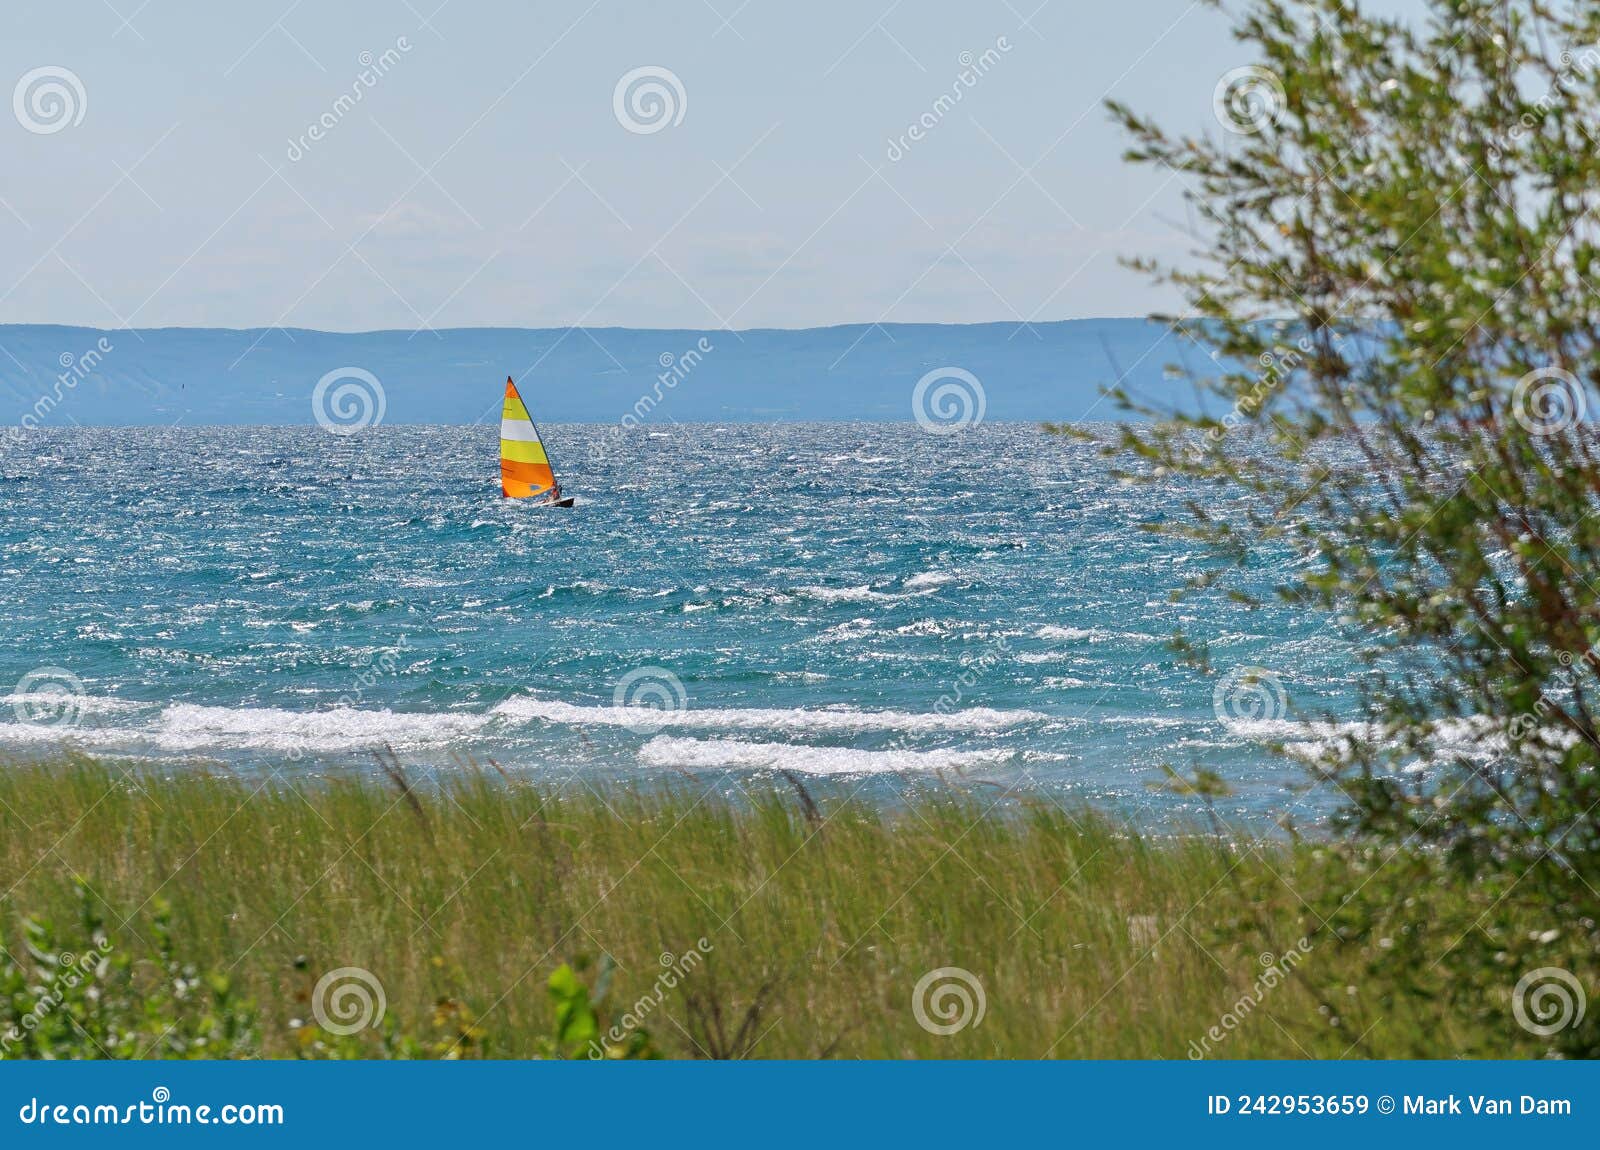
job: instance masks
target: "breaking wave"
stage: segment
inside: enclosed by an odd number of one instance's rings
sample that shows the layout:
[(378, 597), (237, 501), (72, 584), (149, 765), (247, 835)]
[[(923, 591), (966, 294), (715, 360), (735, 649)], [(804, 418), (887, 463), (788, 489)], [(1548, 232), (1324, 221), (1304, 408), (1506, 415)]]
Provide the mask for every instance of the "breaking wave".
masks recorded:
[(1010, 751), (949, 751), (869, 750), (733, 740), (656, 736), (641, 748), (638, 759), (646, 765), (662, 767), (790, 770), (815, 775), (863, 774), (904, 771), (929, 771), (963, 769), (1002, 763), (1014, 757)]

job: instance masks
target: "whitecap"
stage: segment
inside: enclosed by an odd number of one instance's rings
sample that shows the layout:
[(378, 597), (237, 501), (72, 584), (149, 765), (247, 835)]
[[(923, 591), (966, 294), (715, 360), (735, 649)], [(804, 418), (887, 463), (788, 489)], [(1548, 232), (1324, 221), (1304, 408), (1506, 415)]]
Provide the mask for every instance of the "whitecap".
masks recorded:
[(971, 708), (946, 712), (862, 711), (850, 708), (804, 709), (687, 707), (676, 711), (649, 711), (636, 707), (601, 705), (588, 706), (520, 695), (494, 707), (492, 714), (511, 721), (535, 720), (576, 726), (593, 725), (637, 726), (646, 721), (652, 727), (775, 730), (803, 732), (934, 731), (988, 732), (1046, 720), (1050, 717), (1036, 711)]
[(1047, 639), (1067, 640), (1094, 639), (1098, 636), (1103, 637), (1105, 633), (1092, 629), (1048, 625), (1037, 629), (1036, 638)]
[(968, 768), (1004, 762), (1013, 756), (1010, 751), (948, 751), (870, 750), (716, 739), (706, 740), (658, 735), (643, 746), (638, 754), (641, 763), (652, 766), (695, 768), (728, 768), (790, 770), (815, 775), (879, 773), (901, 771), (927, 771)]
[(1119, 631), (1100, 628), (1085, 628), (1051, 625), (1046, 625), (1035, 631), (1035, 637), (1047, 640), (1058, 640), (1073, 641), (1086, 640), (1092, 643), (1115, 641), (1151, 642), (1156, 640), (1156, 636), (1137, 631)]
[(387, 745), (400, 749), (454, 743), (473, 736), (490, 721), (486, 715), (399, 712), (348, 708), (307, 711), (252, 707), (235, 708), (181, 703), (165, 707), (149, 726), (105, 726), (82, 724), (56, 727), (40, 723), (0, 723), (0, 745), (57, 744), (96, 748), (150, 747), (169, 752), (219, 752), (243, 749), (276, 752), (322, 753), (374, 749)]
[(277, 708), (236, 708), (174, 703), (162, 712), (158, 728), (147, 736), (168, 750), (198, 750), (217, 747), (280, 750), (338, 751), (373, 748), (387, 744), (400, 747), (448, 743), (476, 733), (488, 720), (482, 715), (366, 710), (344, 707), (312, 711), (293, 711)]
[(894, 602), (905, 596), (874, 590), (868, 585), (863, 585), (844, 588), (833, 588), (818, 586), (803, 586), (795, 589), (794, 593), (828, 603), (839, 602), (850, 603), (873, 602)]

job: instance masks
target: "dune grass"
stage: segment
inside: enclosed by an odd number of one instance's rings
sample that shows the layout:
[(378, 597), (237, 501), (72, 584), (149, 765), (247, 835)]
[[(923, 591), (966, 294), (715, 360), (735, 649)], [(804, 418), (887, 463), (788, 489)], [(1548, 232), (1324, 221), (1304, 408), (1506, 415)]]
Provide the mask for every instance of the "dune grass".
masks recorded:
[[(541, 786), (470, 772), (429, 790), (377, 778), (337, 782), (164, 774), (71, 761), (0, 770), (0, 937), (11, 972), (8, 1026), (29, 1010), (64, 953), (109, 955), (12, 1056), (583, 1056), (591, 1048), (675, 1057), (1257, 1057), (1537, 1054), (1536, 1043), (1415, 975), (1406, 990), (1374, 985), (1375, 941), (1342, 941), (1325, 918), (1361, 880), (1359, 859), (1324, 846), (1228, 843), (1207, 835), (1143, 838), (1099, 816), (1043, 802), (954, 793), (888, 812), (776, 790), (735, 803), (688, 780), (667, 794)], [(382, 1019), (349, 1035), (330, 1034), (314, 1017), (316, 983), (340, 967), (369, 971), (385, 1002)], [(917, 982), (940, 967), (968, 971), (966, 1025), (951, 1035), (929, 1031), (912, 1008)], [(592, 1048), (570, 1007), (598, 997), (597, 1022), (624, 1037)], [(928, 1022), (962, 1009), (959, 974), (925, 997)], [(1413, 927), (1425, 931), (1431, 910), (1418, 906)]]

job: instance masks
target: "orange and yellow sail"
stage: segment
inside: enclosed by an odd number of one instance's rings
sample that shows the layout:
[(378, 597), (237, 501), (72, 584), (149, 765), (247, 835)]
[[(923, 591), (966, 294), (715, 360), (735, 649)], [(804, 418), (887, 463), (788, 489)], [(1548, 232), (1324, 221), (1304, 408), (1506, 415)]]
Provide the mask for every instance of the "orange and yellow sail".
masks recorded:
[(553, 494), (556, 490), (556, 480), (540, 436), (512, 380), (507, 377), (501, 424), (501, 470), (503, 495), (508, 498), (526, 498)]

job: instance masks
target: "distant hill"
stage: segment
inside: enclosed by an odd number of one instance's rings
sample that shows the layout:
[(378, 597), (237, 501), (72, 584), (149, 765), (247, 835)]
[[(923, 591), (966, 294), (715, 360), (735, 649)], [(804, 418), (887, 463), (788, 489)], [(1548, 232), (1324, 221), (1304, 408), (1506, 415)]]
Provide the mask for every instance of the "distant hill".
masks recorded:
[(1127, 384), (1146, 396), (1181, 395), (1162, 368), (1180, 358), (1180, 340), (1142, 319), (1093, 319), (1031, 324), (926, 325), (916, 324), (855, 325), (806, 330), (470, 329), (412, 332), (331, 333), (298, 329), (95, 329), (47, 325), (0, 325), (0, 405), (8, 427), (29, 413), (38, 426), (174, 424), (303, 424), (313, 422), (312, 394), (321, 378), (341, 368), (359, 368), (381, 381), (386, 423), (468, 423), (498, 415), (500, 384), (514, 375), (542, 421), (611, 423), (634, 411), (642, 422), (837, 420), (899, 421), (912, 419), (912, 392), (919, 379), (936, 368), (961, 368), (981, 381), (988, 420), (1115, 419), (1119, 414), (1098, 390), (1125, 372)]

